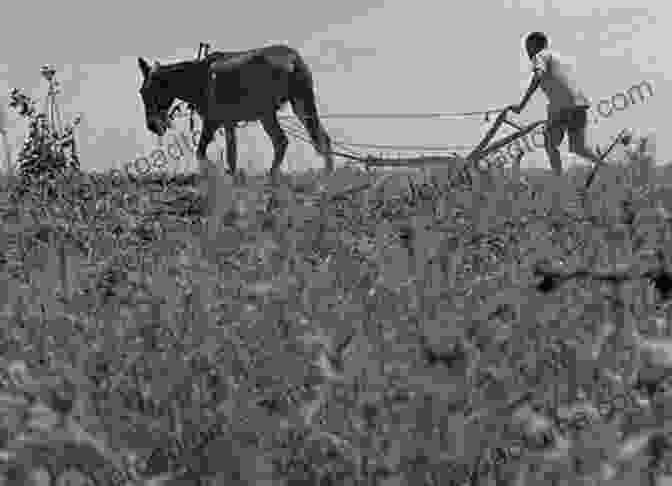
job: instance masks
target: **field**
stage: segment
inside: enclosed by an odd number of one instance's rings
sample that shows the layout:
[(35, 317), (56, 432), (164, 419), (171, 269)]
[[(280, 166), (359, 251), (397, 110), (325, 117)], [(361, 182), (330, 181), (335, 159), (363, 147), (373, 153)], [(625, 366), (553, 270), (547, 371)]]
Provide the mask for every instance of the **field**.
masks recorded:
[[(187, 176), (115, 180), (105, 174), (76, 176), (49, 189), (6, 180), (1, 197), (2, 394), (3, 474), (5, 484), (44, 484), (35, 471), (42, 469), (80, 485), (85, 479), (96, 484), (284, 484), (403, 485), (664, 484), (667, 472), (667, 415), (671, 402), (665, 379), (672, 362), (669, 259), (672, 191), (649, 158), (641, 156), (601, 170), (591, 191), (582, 199), (569, 189), (555, 198), (549, 175), (530, 175), (525, 185), (505, 172), (475, 175), (470, 186), (458, 184), (448, 169), (433, 169), (419, 176), (370, 174), (343, 167), (332, 176), (296, 175), (273, 191), (252, 178), (220, 195), (226, 204), (219, 226), (203, 221), (201, 193)], [(582, 183), (586, 173), (575, 169), (567, 178), (570, 189)]]

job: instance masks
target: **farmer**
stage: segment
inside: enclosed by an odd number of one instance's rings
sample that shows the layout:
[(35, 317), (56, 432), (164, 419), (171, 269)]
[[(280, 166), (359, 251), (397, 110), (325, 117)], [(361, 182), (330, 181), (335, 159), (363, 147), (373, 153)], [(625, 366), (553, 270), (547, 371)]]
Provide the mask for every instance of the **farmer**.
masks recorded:
[(600, 156), (588, 145), (587, 134), (589, 101), (577, 84), (572, 64), (549, 49), (547, 36), (540, 32), (532, 32), (525, 38), (525, 47), (532, 64), (534, 73), (529, 86), (520, 104), (511, 106), (512, 111), (518, 114), (522, 112), (534, 92), (541, 86), (549, 101), (547, 108), (547, 122), (544, 144), (552, 169), (557, 176), (562, 175), (562, 162), (558, 148), (563, 140), (566, 131), (568, 135), (570, 152), (589, 160), (596, 164), (601, 164)]

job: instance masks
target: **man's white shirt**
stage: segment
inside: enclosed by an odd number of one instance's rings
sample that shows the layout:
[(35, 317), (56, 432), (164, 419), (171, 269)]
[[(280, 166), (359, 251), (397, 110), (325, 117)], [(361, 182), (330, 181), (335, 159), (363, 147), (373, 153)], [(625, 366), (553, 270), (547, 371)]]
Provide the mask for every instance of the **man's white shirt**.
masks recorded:
[(585, 106), (590, 106), (590, 101), (579, 87), (577, 82), (574, 64), (557, 53), (548, 49), (544, 49), (536, 54), (532, 59), (532, 71), (540, 80), (540, 86), (548, 98), (548, 113), (555, 113), (564, 109)]

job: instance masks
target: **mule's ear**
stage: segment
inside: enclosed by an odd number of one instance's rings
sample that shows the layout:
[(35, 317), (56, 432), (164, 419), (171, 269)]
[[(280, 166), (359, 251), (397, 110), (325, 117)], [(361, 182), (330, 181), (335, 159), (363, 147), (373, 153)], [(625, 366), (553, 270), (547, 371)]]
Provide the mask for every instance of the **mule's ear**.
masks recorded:
[(138, 57), (138, 64), (140, 69), (142, 73), (145, 78), (147, 77), (150, 71), (150, 67), (146, 60), (140, 57)]

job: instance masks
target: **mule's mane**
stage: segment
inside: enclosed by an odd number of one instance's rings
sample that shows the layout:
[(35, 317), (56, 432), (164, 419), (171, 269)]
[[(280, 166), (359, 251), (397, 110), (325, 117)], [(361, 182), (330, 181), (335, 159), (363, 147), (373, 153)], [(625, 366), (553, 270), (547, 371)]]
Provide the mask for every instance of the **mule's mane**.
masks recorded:
[(159, 64), (157, 68), (156, 68), (152, 74), (161, 76), (167, 74), (173, 74), (178, 72), (182, 72), (187, 69), (193, 67), (197, 64), (197, 61), (191, 60), (186, 61), (179, 61), (174, 63), (168, 64)]

